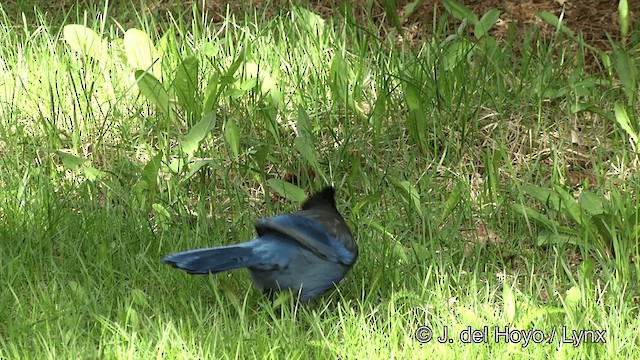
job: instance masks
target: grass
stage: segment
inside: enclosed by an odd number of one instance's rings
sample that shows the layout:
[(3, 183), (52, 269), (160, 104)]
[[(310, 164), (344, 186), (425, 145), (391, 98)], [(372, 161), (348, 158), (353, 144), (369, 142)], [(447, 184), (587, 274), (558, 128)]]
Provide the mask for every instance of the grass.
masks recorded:
[[(3, 14), (0, 25), (0, 218), (0, 284), (0, 358), (350, 358), (505, 357), (517, 354), (539, 358), (638, 358), (638, 159), (632, 134), (637, 125), (623, 126), (621, 106), (632, 121), (638, 117), (632, 82), (621, 78), (639, 56), (632, 43), (614, 58), (612, 67), (589, 72), (584, 64), (599, 53), (561, 31), (547, 39), (531, 28), (522, 42), (513, 33), (502, 43), (486, 35), (478, 39), (455, 27), (452, 15), (441, 15), (418, 43), (399, 42), (397, 33), (376, 23), (356, 21), (349, 12), (325, 21), (302, 7), (270, 17), (256, 11), (214, 25), (195, 10), (191, 20), (181, 15), (162, 25), (144, 16), (119, 20), (116, 10), (102, 7), (66, 20), (81, 27), (50, 27), (42, 15), (16, 26)], [(253, 220), (299, 207), (300, 191), (310, 192), (332, 182), (338, 189), (338, 203), (361, 248), (358, 262), (337, 289), (304, 306), (286, 293), (272, 301), (251, 288), (248, 273), (241, 271), (196, 278), (162, 265), (158, 259), (174, 251), (243, 241), (254, 236)], [(428, 327), (439, 337), (446, 327), (452, 342), (419, 342)], [(142, 32), (127, 32), (120, 24), (133, 22)], [(495, 331), (515, 330), (495, 343)], [(466, 344), (476, 329), (481, 344)], [(147, 35), (160, 62), (153, 62)], [(597, 338), (595, 330), (604, 331), (604, 344)]]

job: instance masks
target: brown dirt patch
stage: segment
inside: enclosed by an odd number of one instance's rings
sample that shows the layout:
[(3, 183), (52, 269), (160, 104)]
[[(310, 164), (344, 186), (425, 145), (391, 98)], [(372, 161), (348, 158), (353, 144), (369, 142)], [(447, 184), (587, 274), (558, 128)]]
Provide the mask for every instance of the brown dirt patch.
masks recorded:
[[(492, 35), (499, 39), (505, 36), (509, 26), (516, 26), (516, 34), (523, 34), (525, 29), (533, 25), (539, 25), (544, 35), (551, 35), (554, 31), (553, 27), (543, 24), (535, 14), (540, 11), (547, 11), (559, 17), (562, 13), (566, 25), (577, 33), (581, 33), (589, 44), (601, 48), (607, 48), (607, 34), (617, 41), (620, 36), (618, 26), (617, 0), (457, 0), (480, 16), (493, 7), (501, 11), (501, 23), (493, 29)], [(162, 23), (167, 11), (175, 13), (180, 12), (188, 19), (191, 15), (190, 7), (194, 4), (207, 12), (210, 19), (219, 21), (226, 15), (228, 5), (230, 11), (239, 17), (248, 9), (256, 9), (259, 14), (272, 15), (290, 7), (290, 0), (241, 0), (234, 2), (186, 0), (151, 0), (147, 9), (148, 14)], [(391, 24), (386, 18), (384, 8), (380, 0), (371, 2), (371, 8), (367, 9), (368, 1), (360, 0), (346, 2), (342, 0), (321, 0), (293, 1), (303, 5), (326, 18), (340, 12), (344, 2), (349, 4), (356, 16), (356, 20), (364, 23), (365, 18), (384, 23), (391, 29)], [(402, 26), (414, 32), (428, 33), (434, 17), (434, 11), (440, 15), (445, 10), (441, 0), (424, 0), (408, 18)], [(56, 0), (49, 2), (41, 2), (35, 7), (54, 21), (59, 18), (63, 19), (65, 13), (82, 13), (84, 8), (88, 8), (95, 2), (86, 0)], [(22, 21), (21, 13), (25, 12), (28, 19), (34, 15), (33, 5), (23, 5), (17, 4), (5, 4), (4, 8), (10, 19), (15, 20), (18, 26)], [(131, 19), (119, 19), (118, 15), (131, 16), (132, 11), (129, 0), (111, 0), (110, 5), (111, 13), (117, 20), (126, 22)], [(630, 9), (633, 28), (638, 19), (640, 8), (640, 1), (630, 0)], [(396, 0), (397, 8), (401, 14), (408, 0)]]
[[(496, 8), (501, 11), (500, 24), (494, 28), (492, 35), (500, 39), (505, 37), (510, 26), (516, 26), (516, 34), (522, 35), (526, 29), (534, 25), (539, 26), (543, 35), (552, 35), (555, 29), (542, 21), (535, 15), (542, 10), (563, 18), (564, 24), (570, 29), (579, 34), (583, 35), (587, 43), (605, 50), (608, 46), (607, 35), (616, 40), (620, 38), (618, 19), (617, 1), (609, 0), (576, 0), (572, 1), (560, 0), (468, 0), (459, 1), (480, 17), (492, 8)], [(438, 15), (444, 13), (444, 7), (441, 0), (425, 0), (407, 19), (403, 25), (407, 29), (417, 31), (431, 28), (435, 10)], [(385, 11), (381, 1), (374, 1), (369, 14), (366, 8), (366, 1), (354, 1), (351, 5), (356, 16), (370, 18), (376, 21), (384, 21), (391, 26), (384, 15)], [(288, 6), (288, 1), (256, 1), (238, 3), (231, 8), (232, 13), (239, 14), (248, 6), (252, 6), (260, 11), (275, 13)], [(330, 16), (339, 11), (342, 1), (316, 1), (302, 2), (317, 13), (326, 16)], [(220, 19), (222, 14), (226, 13), (226, 3), (209, 2), (204, 6), (213, 19)], [(633, 28), (638, 19), (637, 15), (640, 8), (640, 2), (630, 1), (630, 9)], [(411, 1), (403, 0), (398, 0), (397, 4), (401, 16), (404, 6)], [(266, 10), (265, 6), (271, 7)]]
[[(549, 34), (555, 32), (554, 28), (544, 23), (535, 15), (539, 12), (544, 11), (549, 12), (559, 17), (563, 15), (564, 25), (578, 33), (582, 33), (588, 43), (600, 47), (607, 43), (607, 33), (614, 39), (619, 39), (618, 13), (617, 8), (617, 1), (605, 0), (564, 1), (564, 7), (561, 0), (513, 0), (509, 1), (499, 0), (485, 0), (481, 1), (462, 1), (463, 4), (473, 10), (479, 17), (492, 8), (496, 8), (501, 11), (501, 17), (502, 23), (507, 25), (497, 29), (495, 35), (499, 37), (506, 35), (507, 26), (515, 26), (518, 33), (522, 33), (523, 29), (535, 25), (539, 25), (542, 31)], [(440, 1), (427, 0), (423, 6), (431, 10), (435, 6), (441, 11), (445, 10)]]

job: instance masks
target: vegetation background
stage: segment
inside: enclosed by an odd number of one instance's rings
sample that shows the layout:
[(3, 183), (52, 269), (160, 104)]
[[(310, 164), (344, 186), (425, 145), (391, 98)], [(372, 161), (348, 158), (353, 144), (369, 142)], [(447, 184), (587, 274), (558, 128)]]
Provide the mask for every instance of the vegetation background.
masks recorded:
[[(237, 2), (118, 2), (23, 1), (0, 4), (0, 285), (0, 358), (377, 358), (480, 357), (639, 358), (640, 352), (638, 117), (640, 34), (638, 1), (497, 1)], [(301, 305), (288, 293), (271, 300), (251, 288), (246, 271), (194, 278), (158, 263), (161, 257), (174, 251), (244, 241), (254, 236), (254, 219), (296, 209), (307, 194), (328, 183), (338, 187), (338, 203), (360, 246), (360, 258), (343, 283), (309, 305)], [(436, 342), (447, 328), (450, 341)]]

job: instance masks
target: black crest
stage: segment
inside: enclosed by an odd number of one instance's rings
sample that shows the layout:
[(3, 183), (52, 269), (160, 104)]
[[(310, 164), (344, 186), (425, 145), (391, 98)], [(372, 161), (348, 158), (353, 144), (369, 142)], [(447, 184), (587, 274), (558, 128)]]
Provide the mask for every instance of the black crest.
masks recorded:
[(320, 191), (316, 193), (310, 197), (304, 202), (302, 206), (302, 210), (306, 210), (310, 209), (314, 207), (325, 205), (330, 205), (334, 208), (336, 208), (335, 197), (334, 199), (335, 193), (335, 189), (331, 186), (326, 186)]

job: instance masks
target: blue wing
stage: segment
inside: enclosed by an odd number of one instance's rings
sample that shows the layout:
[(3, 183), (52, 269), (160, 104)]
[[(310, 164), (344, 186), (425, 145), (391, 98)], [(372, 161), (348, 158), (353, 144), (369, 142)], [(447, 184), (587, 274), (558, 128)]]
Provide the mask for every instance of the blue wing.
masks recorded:
[(287, 214), (256, 220), (256, 229), (260, 237), (270, 233), (276, 233), (281, 234), (295, 241), (315, 254), (319, 257), (335, 263), (340, 263), (350, 267), (354, 263), (356, 256), (353, 252), (346, 248), (344, 244), (333, 237), (317, 222), (304, 216), (293, 214)]

